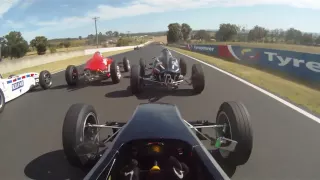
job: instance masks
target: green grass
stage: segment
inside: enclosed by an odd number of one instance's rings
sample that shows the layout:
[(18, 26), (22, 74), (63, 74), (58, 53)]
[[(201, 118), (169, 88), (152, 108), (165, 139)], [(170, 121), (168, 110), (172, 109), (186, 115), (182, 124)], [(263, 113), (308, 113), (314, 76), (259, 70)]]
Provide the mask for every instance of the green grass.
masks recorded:
[(213, 65), (224, 70), (244, 79), (256, 85), (292, 102), (298, 105), (305, 107), (313, 112), (320, 114), (320, 91), (311, 88), (302, 84), (297, 83), (275, 75), (254, 68), (231, 62), (205, 55), (177, 48), (169, 47), (169, 48), (196, 58)]
[[(2, 75), (5, 77), (7, 77), (12, 74), (19, 74), (29, 72), (39, 72), (43, 70), (47, 70), (51, 72), (53, 72), (65, 69), (68, 65), (80, 65), (85, 63), (92, 55), (87, 55), (85, 56), (81, 56), (68, 59), (60, 61), (50, 63), (32, 67), (23, 69), (16, 71), (4, 74)], [(103, 53), (104, 56), (110, 56), (126, 52), (130, 51), (133, 49), (128, 49), (126, 50), (122, 50), (110, 52)]]

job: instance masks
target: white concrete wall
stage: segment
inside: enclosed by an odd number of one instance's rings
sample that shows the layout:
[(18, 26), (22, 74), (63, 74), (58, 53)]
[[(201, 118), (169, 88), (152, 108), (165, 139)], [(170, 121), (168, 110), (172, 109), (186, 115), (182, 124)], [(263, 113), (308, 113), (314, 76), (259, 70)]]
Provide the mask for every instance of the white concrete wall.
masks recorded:
[[(44, 55), (31, 57), (24, 57), (20, 59), (6, 60), (7, 61), (0, 62), (0, 74), (3, 74), (15, 71), (22, 69), (40, 65), (53, 62), (69, 59), (74, 57), (88, 55), (92, 54), (97, 51), (104, 52), (118, 51), (119, 50), (132, 49), (136, 46), (124, 46), (122, 47), (101, 48), (97, 49), (88, 49), (81, 51), (64, 52)], [(152, 42), (150, 41), (147, 42), (138, 46), (144, 46)]]

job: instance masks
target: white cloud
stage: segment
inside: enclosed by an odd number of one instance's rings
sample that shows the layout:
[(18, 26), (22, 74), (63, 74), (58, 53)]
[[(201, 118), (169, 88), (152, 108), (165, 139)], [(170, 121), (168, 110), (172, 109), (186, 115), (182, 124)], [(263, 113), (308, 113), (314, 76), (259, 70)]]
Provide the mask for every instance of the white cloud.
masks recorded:
[(4, 25), (10, 28), (16, 29), (20, 29), (24, 28), (24, 24), (22, 23), (16, 23), (10, 20), (7, 20), (5, 24)]
[(5, 13), (9, 11), (9, 9), (10, 9), (16, 5), (21, 1), (19, 0), (0, 0), (0, 18), (2, 18), (2, 17)]
[[(73, 29), (89, 25), (93, 23), (92, 17), (96, 16), (100, 17), (100, 20), (107, 20), (153, 13), (157, 13), (171, 11), (175, 11), (191, 9), (197, 9), (211, 7), (222, 7), (243, 6), (266, 5), (286, 5), (301, 8), (320, 9), (320, 0), (133, 0), (132, 2), (124, 4), (124, 6), (120, 7), (115, 7), (108, 5), (98, 5), (96, 9), (89, 11), (82, 16), (76, 17), (68, 17), (61, 19), (57, 19), (55, 18), (49, 21), (30, 21), (29, 23), (41, 27), (35, 31), (23, 32), (28, 36), (34, 36), (32, 38), (37, 35), (46, 35), (54, 33), (59, 33), (59, 31), (64, 31), (69, 29)], [(0, 6), (0, 16), (2, 12), (6, 12), (4, 7), (2, 11)], [(20, 0), (12, 0), (17, 2)], [(4, 0), (0, 0), (0, 2)]]
[(32, 5), (36, 0), (23, 0), (21, 4), (18, 6), (20, 7), (24, 9), (25, 9)]
[(85, 15), (88, 17), (98, 16), (103, 20), (107, 20), (119, 18), (124, 17), (140, 15), (145, 14), (162, 12), (171, 11), (175, 11), (191, 9), (195, 9), (211, 7), (219, 7), (242, 6), (267, 5), (287, 5), (301, 8), (320, 9), (320, 0), (134, 0), (134, 1), (122, 7), (114, 7), (107, 5), (99, 5), (94, 11), (90, 11)]
[(32, 31), (27, 31), (23, 32), (24, 37), (28, 40), (30, 40), (34, 38), (36, 36), (47, 36), (53, 33), (58, 33), (62, 31), (67, 31), (71, 29), (81, 28), (82, 27), (86, 26), (90, 23), (92, 23), (92, 19), (91, 18), (81, 17), (77, 17), (73, 16), (75, 17), (69, 17), (62, 19), (58, 19), (50, 21), (39, 21), (33, 22), (33, 26), (34, 25), (40, 26), (40, 28), (36, 30)]
[(37, 0), (0, 0), (0, 18), (12, 8), (17, 5), (21, 8), (27, 9), (25, 8), (27, 8), (35, 2)]

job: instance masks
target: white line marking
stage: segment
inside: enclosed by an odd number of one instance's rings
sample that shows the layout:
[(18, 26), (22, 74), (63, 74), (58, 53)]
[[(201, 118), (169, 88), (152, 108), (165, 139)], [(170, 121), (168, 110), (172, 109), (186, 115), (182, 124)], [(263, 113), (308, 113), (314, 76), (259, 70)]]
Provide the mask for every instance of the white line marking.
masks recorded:
[(52, 72), (51, 74), (56, 74), (60, 72), (65, 71), (65, 69), (61, 70), (60, 70)]
[(197, 61), (225, 74), (247, 85), (257, 90), (274, 99), (289, 107), (298, 112), (315, 121), (319, 123), (320, 123), (320, 118), (317, 117), (306, 111), (279, 97), (249, 82), (234, 75), (230, 73), (212, 65), (190, 56), (171, 49), (173, 51), (177, 53), (185, 56), (192, 59)]

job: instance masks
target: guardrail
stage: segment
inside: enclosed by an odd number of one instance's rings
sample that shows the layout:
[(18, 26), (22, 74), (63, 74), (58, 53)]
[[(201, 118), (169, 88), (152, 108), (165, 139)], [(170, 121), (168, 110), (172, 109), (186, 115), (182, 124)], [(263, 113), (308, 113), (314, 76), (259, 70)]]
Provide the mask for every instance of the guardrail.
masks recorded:
[(231, 59), (236, 62), (242, 64), (257, 67), (263, 69), (269, 70), (273, 72), (277, 71), (288, 75), (291, 77), (300, 79), (307, 81), (312, 84), (318, 86), (320, 82), (320, 54), (315, 54), (298, 52), (279, 50), (259, 48), (252, 48), (229, 45), (206, 45), (188, 44), (186, 45), (178, 45), (181, 47), (188, 50), (221, 58), (226, 59)]
[[(75, 57), (93, 54), (94, 52), (99, 51), (104, 53), (105, 52), (109, 52), (128, 49), (132, 49), (136, 46), (124, 46), (122, 47), (101, 48), (95, 49), (88, 49), (80, 51), (64, 52), (44, 55), (31, 57), (26, 57), (19, 59), (9, 60), (1, 62), (0, 63), (0, 73), (3, 74), (8, 73), (22, 69), (37, 66), (44, 64), (60, 61), (69, 59)], [(144, 46), (152, 42), (153, 41), (149, 41), (145, 43), (137, 46)]]
[(84, 54), (87, 55), (89, 55), (95, 53), (97, 51), (103, 52), (101, 53), (108, 52), (122, 50), (128, 49), (132, 48), (132, 49), (137, 46), (142, 47), (152, 42), (153, 41), (149, 41), (147, 42), (146, 43), (134, 46), (126, 46), (118, 47), (104, 48), (100, 48), (90, 49), (84, 50)]

